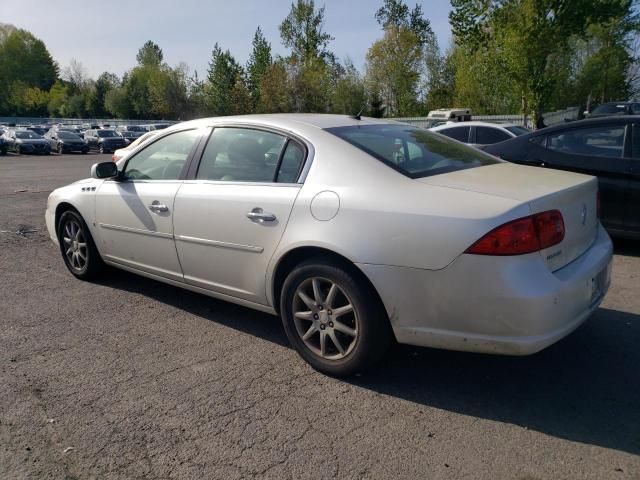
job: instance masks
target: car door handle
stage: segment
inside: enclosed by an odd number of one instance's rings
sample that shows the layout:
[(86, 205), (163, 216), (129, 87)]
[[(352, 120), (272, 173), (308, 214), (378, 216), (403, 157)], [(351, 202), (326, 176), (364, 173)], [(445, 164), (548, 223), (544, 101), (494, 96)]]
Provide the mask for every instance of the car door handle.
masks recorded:
[(168, 212), (169, 208), (165, 205), (161, 204), (157, 201), (155, 201), (151, 203), (153, 204), (148, 205), (148, 208), (153, 212)]
[(264, 222), (272, 222), (276, 220), (276, 216), (273, 214), (268, 212), (264, 212), (262, 208), (256, 207), (246, 214), (246, 217), (253, 221)]

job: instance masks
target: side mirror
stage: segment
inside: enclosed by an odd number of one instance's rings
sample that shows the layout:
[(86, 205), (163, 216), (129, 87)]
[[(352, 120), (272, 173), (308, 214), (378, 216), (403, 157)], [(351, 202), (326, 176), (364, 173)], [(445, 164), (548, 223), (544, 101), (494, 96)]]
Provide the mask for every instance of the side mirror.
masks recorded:
[(113, 178), (118, 176), (118, 170), (117, 166), (114, 162), (111, 161), (107, 162), (103, 162), (94, 164), (91, 168), (91, 177), (96, 179), (100, 179)]

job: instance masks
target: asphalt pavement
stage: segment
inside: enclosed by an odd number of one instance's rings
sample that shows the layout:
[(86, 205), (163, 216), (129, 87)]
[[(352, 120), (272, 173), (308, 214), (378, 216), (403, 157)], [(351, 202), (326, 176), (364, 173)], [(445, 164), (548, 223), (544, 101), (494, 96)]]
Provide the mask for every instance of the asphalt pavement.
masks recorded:
[(58, 250), (48, 239), (44, 222), (46, 199), (52, 189), (89, 175), (90, 164), (110, 157), (95, 155), (0, 156), (0, 479), (135, 479), (337, 478), (406, 479), (639, 479), (640, 471), (640, 242), (616, 242), (612, 287), (601, 308), (576, 332), (536, 356), (513, 358), (397, 346), (374, 372), (345, 381), (316, 374), (288, 345), (278, 318), (114, 270), (95, 283), (81, 282), (66, 271)]

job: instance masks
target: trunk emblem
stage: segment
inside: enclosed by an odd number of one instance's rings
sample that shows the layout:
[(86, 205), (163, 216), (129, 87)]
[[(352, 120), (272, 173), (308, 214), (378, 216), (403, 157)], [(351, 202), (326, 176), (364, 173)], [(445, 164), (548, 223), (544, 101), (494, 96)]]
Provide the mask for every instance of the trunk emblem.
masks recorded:
[(582, 207), (581, 218), (581, 222), (583, 226), (586, 225), (587, 215), (587, 208), (586, 204), (583, 204)]

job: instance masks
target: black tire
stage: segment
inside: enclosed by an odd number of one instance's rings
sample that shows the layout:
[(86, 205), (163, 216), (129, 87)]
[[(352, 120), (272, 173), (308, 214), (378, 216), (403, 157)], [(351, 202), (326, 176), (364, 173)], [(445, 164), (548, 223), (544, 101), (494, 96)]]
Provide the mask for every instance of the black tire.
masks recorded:
[(104, 154), (105, 152), (104, 146), (101, 144), (99, 147), (99, 152), (100, 154)]
[(64, 153), (64, 148), (62, 143), (59, 143), (57, 147), (57, 151), (59, 155), (63, 155)]
[(22, 150), (20, 146), (18, 146), (20, 145), (16, 146), (15, 150), (17, 155), (21, 155), (22, 154)]
[[(315, 259), (300, 264), (291, 271), (284, 282), (280, 302), (282, 319), (285, 331), (290, 342), (304, 360), (308, 362), (314, 369), (332, 376), (348, 376), (368, 369), (383, 357), (393, 339), (393, 334), (383, 305), (373, 288), (353, 270), (332, 262), (328, 263), (322, 259)], [(333, 283), (339, 287), (340, 294), (353, 308), (353, 320), (358, 322), (351, 324), (358, 333), (342, 358), (332, 359), (325, 358), (317, 351), (312, 350), (302, 338), (302, 331), (296, 325), (293, 312), (297, 301), (297, 290), (307, 284), (314, 278), (326, 283), (327, 289)], [(330, 316), (320, 317), (319, 323), (324, 319), (327, 323), (318, 325), (329, 334), (329, 325), (333, 331), (333, 322), (329, 323)], [(338, 335), (340, 331), (336, 328), (333, 334)], [(324, 299), (330, 296), (325, 290)], [(318, 336), (323, 334), (316, 329)], [(312, 336), (307, 342), (314, 340)], [(318, 305), (321, 311), (323, 305)], [(315, 320), (304, 320), (310, 322)]]
[[(82, 280), (89, 280), (98, 276), (102, 271), (104, 267), (104, 263), (98, 251), (88, 228), (82, 217), (75, 210), (67, 210), (60, 217), (57, 227), (57, 233), (59, 241), (61, 253), (66, 266), (73, 275)], [(73, 263), (67, 254), (67, 250), (74, 246), (65, 240), (65, 234), (67, 226), (73, 223), (79, 227), (86, 247), (79, 252), (84, 253), (86, 259), (82, 265)]]

